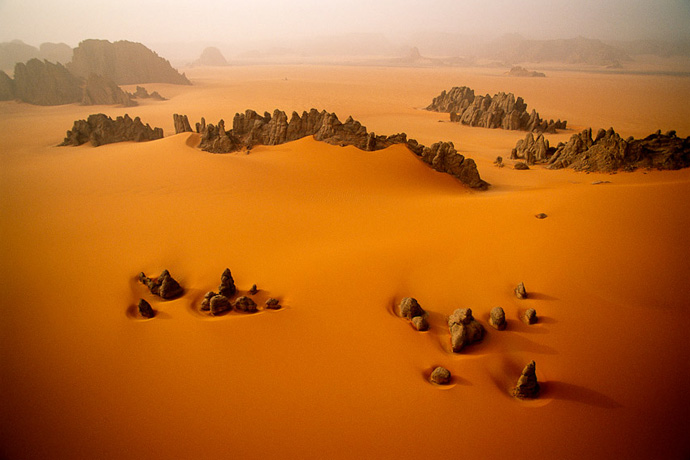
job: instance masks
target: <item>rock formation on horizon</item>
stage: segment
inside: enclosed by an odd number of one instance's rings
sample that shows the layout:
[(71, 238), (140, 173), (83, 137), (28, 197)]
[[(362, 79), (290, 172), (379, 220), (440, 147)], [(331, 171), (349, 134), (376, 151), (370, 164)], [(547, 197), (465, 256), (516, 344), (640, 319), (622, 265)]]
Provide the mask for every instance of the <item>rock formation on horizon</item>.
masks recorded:
[(26, 44), (20, 40), (12, 40), (14, 41), (0, 43), (0, 70), (9, 71), (14, 70), (16, 63), (25, 63), (32, 59), (46, 60), (57, 63), (65, 64), (70, 61), (72, 54), (72, 48), (68, 45), (64, 43), (43, 43), (37, 48), (31, 45)]
[(509, 76), (520, 77), (546, 77), (545, 73), (534, 71), (530, 71), (520, 66), (514, 66), (505, 74)]
[(128, 41), (119, 41), (112, 43), (106, 40), (97, 40), (92, 39), (82, 41), (74, 51), (72, 60), (66, 67), (75, 75), (86, 79), (92, 73), (108, 78), (119, 85), (151, 83), (166, 83), (190, 85), (191, 83), (185, 76), (173, 68), (169, 62), (142, 44)]
[[(406, 144), (409, 149), (435, 170), (450, 174), (469, 187), (482, 190), (488, 189), (489, 184), (480, 178), (475, 161), (465, 157), (457, 152), (452, 143), (440, 142), (428, 147), (423, 146), (413, 139), (408, 140), (405, 132), (387, 137), (368, 132), (365, 126), (350, 117), (343, 123), (339, 120), (336, 114), (313, 109), (300, 115), (294, 111), (289, 121), (286, 113), (276, 109), (272, 115), (266, 111), (263, 116), (250, 109), (243, 114), (237, 113), (233, 119), (233, 129), (226, 130), (224, 121), (220, 120), (218, 125), (207, 124), (203, 118), (196, 126), (196, 131), (201, 134), (200, 148), (205, 151), (216, 153), (227, 153), (251, 148), (256, 145), (276, 145), (310, 136), (317, 140), (340, 146), (352, 145), (362, 150), (371, 151), (382, 149), (398, 143)], [(174, 114), (176, 133), (187, 131), (188, 121), (184, 115)]]
[(482, 340), (485, 332), (484, 327), (474, 319), (471, 308), (465, 309), (456, 309), (448, 319), (448, 323), (451, 335), (451, 346), (454, 353), (460, 352), (466, 346), (478, 342)]
[(138, 279), (141, 283), (147, 286), (152, 294), (157, 295), (164, 299), (168, 300), (176, 298), (182, 295), (184, 291), (180, 285), (170, 274), (168, 270), (164, 270), (157, 278), (149, 278), (142, 272), (139, 274)]
[(444, 89), (439, 96), (435, 97), (426, 110), (438, 112), (450, 113), (450, 121), (474, 127), (496, 128), (555, 133), (557, 129), (566, 129), (567, 121), (542, 120), (538, 113), (534, 110), (527, 112), (527, 105), (521, 97), (516, 98), (514, 94), (501, 92), (491, 96), (475, 96), (474, 90), (465, 86), (452, 88), (448, 93)]
[(71, 130), (67, 131), (65, 139), (59, 146), (66, 146), (70, 145), (77, 146), (89, 142), (94, 146), (98, 146), (111, 143), (127, 141), (133, 141), (138, 142), (159, 139), (163, 137), (163, 130), (160, 128), (151, 128), (148, 124), (144, 125), (138, 117), (132, 119), (126, 114), (122, 117), (118, 117), (114, 120), (102, 113), (90, 115), (87, 120), (76, 120)]
[(226, 59), (218, 48), (212, 46), (204, 49), (201, 54), (199, 58), (192, 63), (193, 66), (227, 66), (228, 64)]
[(123, 107), (130, 107), (138, 105), (136, 101), (133, 100), (129, 94), (124, 91), (116, 84), (111, 80), (99, 75), (91, 74), (87, 80), (83, 89), (82, 105), (119, 105)]
[(82, 81), (74, 76), (62, 65), (36, 59), (32, 59), (25, 63), (16, 63), (13, 84), (15, 98), (28, 103), (46, 106), (68, 104), (82, 101)]
[(514, 397), (521, 399), (530, 398), (536, 398), (540, 390), (540, 386), (537, 380), (536, 373), (536, 365), (535, 361), (532, 361), (526, 365), (519, 378), (517, 384), (514, 388), (512, 393)]

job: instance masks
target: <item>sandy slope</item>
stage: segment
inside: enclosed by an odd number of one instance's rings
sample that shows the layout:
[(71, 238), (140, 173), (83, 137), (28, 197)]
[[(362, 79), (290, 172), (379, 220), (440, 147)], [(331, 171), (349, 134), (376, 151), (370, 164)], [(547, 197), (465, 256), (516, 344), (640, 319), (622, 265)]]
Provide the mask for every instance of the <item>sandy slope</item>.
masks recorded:
[[(9, 458), (636, 458), (682, 458), (690, 452), (687, 343), (690, 255), (687, 239), (690, 171), (600, 175), (537, 169), (524, 172), (490, 166), (496, 155), (506, 156), (521, 133), (468, 128), (438, 121), (444, 116), (416, 110), (446, 87), (467, 84), (480, 92), (515, 91), (544, 116), (567, 118), (573, 127), (612, 125), (624, 135), (645, 135), (658, 128), (689, 136), (688, 79), (555, 73), (546, 79), (513, 79), (479, 70), (384, 69), (294, 66), (189, 70), (195, 86), (147, 85), (172, 99), (127, 110), (166, 130), (168, 138), (150, 143), (54, 148), (74, 120), (97, 110), (78, 106), (43, 108), (13, 103), (0, 103), (2, 126), (0, 184), (2, 315), (0, 340), (2, 379), (2, 456)], [(400, 145), (374, 153), (330, 146), (306, 138), (283, 146), (255, 148), (251, 154), (210, 155), (193, 148), (194, 135), (170, 135), (174, 111), (215, 122), (245, 108), (303, 110), (315, 107), (353, 115), (379, 134), (403, 131), (425, 143), (448, 139), (477, 160), (483, 177), (494, 185), (489, 192), (469, 192), (450, 177), (430, 170)], [(281, 311), (207, 319), (195, 310), (205, 291), (215, 288), (224, 267), (230, 267), (241, 291), (257, 282), (260, 301), (275, 295), (287, 307)], [(490, 309), (500, 304), (509, 318), (506, 332), (489, 331), (484, 342), (456, 356), (450, 353), (444, 317), (458, 307), (470, 307), (486, 326)], [(153, 275), (167, 267), (189, 291), (181, 299), (160, 303), (133, 280), (140, 270)], [(534, 358), (544, 394), (538, 401), (520, 402), (507, 396), (523, 365)], [(431, 313), (431, 332), (419, 333), (393, 314), (393, 304), (411, 294)], [(448, 389), (431, 386), (425, 378), (435, 365), (446, 365), (457, 377)], [(126, 314), (144, 296), (160, 314), (154, 321), (139, 321)], [(542, 322), (528, 328), (517, 317), (527, 308), (536, 307)], [(521, 280), (534, 295), (530, 300), (517, 301), (511, 290)], [(126, 109), (101, 107), (112, 116)], [(569, 138), (570, 132), (551, 137), (552, 141)]]

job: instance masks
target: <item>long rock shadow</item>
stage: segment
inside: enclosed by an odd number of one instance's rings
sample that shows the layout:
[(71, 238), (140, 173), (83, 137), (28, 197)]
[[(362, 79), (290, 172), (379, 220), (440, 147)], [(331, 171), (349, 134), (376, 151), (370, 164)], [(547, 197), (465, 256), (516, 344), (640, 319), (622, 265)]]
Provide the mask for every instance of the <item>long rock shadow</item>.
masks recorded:
[(610, 409), (615, 409), (623, 406), (609, 397), (601, 393), (591, 389), (577, 385), (559, 381), (545, 381), (540, 383), (541, 388), (540, 393), (540, 397), (548, 398), (556, 400), (570, 401), (596, 407)]

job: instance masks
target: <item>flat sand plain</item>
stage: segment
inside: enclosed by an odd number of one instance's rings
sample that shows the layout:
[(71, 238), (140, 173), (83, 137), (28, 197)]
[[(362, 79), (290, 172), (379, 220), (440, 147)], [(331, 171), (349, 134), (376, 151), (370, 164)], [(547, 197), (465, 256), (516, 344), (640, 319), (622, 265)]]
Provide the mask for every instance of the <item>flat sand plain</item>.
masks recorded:
[[(446, 122), (446, 115), (419, 110), (443, 89), (467, 84), (480, 94), (511, 90), (547, 118), (568, 119), (570, 131), (548, 136), (553, 145), (585, 127), (613, 127), (624, 136), (644, 136), (659, 129), (690, 136), (690, 78), (553, 72), (541, 79), (510, 78), (493, 69), (437, 69), (297, 66), (256, 66), (188, 69), (193, 86), (145, 85), (171, 99), (130, 108), (66, 106), (38, 107), (12, 102), (0, 102), (0, 268), (2, 313), (0, 341), (2, 404), (0, 456), (7, 459), (300, 458), (670, 459), (690, 455), (689, 341), (690, 267), (690, 170), (600, 174), (493, 167), (496, 155), (506, 157), (524, 133), (464, 127)], [(196, 135), (173, 135), (172, 113), (229, 124), (236, 111), (307, 110), (313, 107), (355, 117), (377, 134), (403, 132), (425, 144), (450, 139), (461, 153), (476, 159), (482, 177), (494, 186), (487, 192), (470, 191), (449, 176), (431, 170), (401, 145), (373, 153), (327, 145), (307, 138), (280, 146), (254, 148), (250, 154), (214, 155), (195, 149)], [(99, 112), (136, 116), (167, 133), (162, 141), (56, 148), (75, 120)], [(216, 288), (225, 267), (229, 267), (242, 294), (256, 282), (259, 303), (271, 296), (281, 299), (283, 310), (210, 318), (197, 312), (203, 293)], [(488, 329), (484, 342), (452, 354), (444, 316), (468, 306)], [(166, 268), (188, 289), (182, 299), (158, 301), (134, 280), (141, 270), (153, 277)], [(508, 395), (524, 364), (535, 359), (543, 394), (535, 401), (518, 401)], [(414, 296), (430, 314), (431, 331), (420, 333), (394, 314), (394, 306), (404, 296)], [(448, 388), (431, 385), (426, 377), (437, 364), (450, 368), (455, 378)], [(488, 312), (501, 305), (509, 320), (507, 330), (498, 332), (488, 327)], [(141, 297), (160, 313), (150, 321), (130, 314)], [(541, 322), (529, 327), (518, 319), (527, 308), (536, 308)], [(532, 297), (518, 301), (512, 290), (522, 280)]]

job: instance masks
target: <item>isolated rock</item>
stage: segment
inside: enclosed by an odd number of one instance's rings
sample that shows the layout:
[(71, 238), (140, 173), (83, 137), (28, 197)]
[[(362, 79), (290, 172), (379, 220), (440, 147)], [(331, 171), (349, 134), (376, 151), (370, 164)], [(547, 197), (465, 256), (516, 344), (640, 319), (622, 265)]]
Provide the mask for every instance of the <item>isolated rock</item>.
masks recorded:
[(141, 298), (138, 304), (138, 311), (141, 316), (149, 319), (154, 317), (155, 313), (151, 306), (146, 300), (142, 299)]
[(192, 129), (189, 123), (188, 119), (186, 115), (173, 114), (173, 117), (175, 132), (177, 134), (185, 132), (192, 132)]
[(240, 296), (235, 302), (233, 306), (236, 310), (249, 313), (257, 312), (257, 306), (255, 302), (250, 298), (246, 296)]
[(538, 219), (544, 219), (548, 217), (548, 215), (544, 213), (539, 213), (534, 216)]
[(129, 141), (133, 141), (138, 142), (159, 139), (163, 137), (163, 130), (160, 128), (151, 128), (148, 124), (144, 125), (138, 117), (131, 119), (126, 113), (124, 117), (117, 117), (115, 120), (103, 114), (94, 114), (89, 116), (87, 120), (79, 120), (75, 121), (72, 129), (68, 131), (64, 140), (61, 146), (71, 145), (76, 146), (89, 142), (94, 146), (98, 146), (111, 143)]
[(536, 111), (527, 112), (527, 105), (521, 97), (516, 97), (511, 93), (498, 93), (493, 96), (475, 96), (474, 90), (464, 86), (462, 87), (454, 87), (448, 92), (442, 91), (425, 110), (449, 113), (451, 122), (458, 122), (466, 125), (490, 128), (500, 128), (510, 130), (520, 130), (555, 133), (557, 129), (566, 129), (567, 122), (542, 120)]
[(504, 310), (500, 307), (494, 307), (490, 313), (489, 324), (493, 327), (498, 330), (505, 330), (507, 322), (506, 324), (505, 314)]
[(442, 385), (446, 385), (450, 383), (452, 378), (450, 370), (440, 366), (435, 368), (432, 372), (430, 377), (430, 381), (435, 384)]
[(250, 295), (254, 295), (258, 292), (257, 285), (255, 284), (253, 284), (250, 289), (249, 291)]
[(528, 165), (526, 163), (522, 162), (518, 162), (514, 164), (514, 169), (517, 170), (528, 170), (530, 169)]
[(439, 142), (423, 148), (421, 155), (422, 160), (438, 171), (447, 173), (455, 177), (465, 184), (472, 188), (483, 190), (487, 189), (489, 184), (482, 180), (480, 177), (474, 160), (465, 157), (456, 151), (452, 142)]
[(31, 104), (47, 106), (73, 103), (82, 101), (82, 82), (74, 76), (62, 65), (36, 59), (32, 59), (25, 63), (16, 63), (15, 68), (13, 85), (15, 98)]
[(223, 272), (221, 276), (221, 282), (218, 289), (220, 294), (230, 298), (236, 293), (236, 287), (230, 270), (227, 267)]
[(108, 78), (119, 85), (153, 83), (157, 82), (189, 85), (191, 84), (184, 74), (180, 74), (171, 66), (169, 62), (140, 43), (125, 41), (119, 41), (112, 43), (106, 40), (98, 40), (91, 39), (82, 41), (74, 50), (72, 60), (67, 66), (70, 72), (79, 77), (86, 78), (92, 73)]
[(266, 301), (265, 305), (267, 309), (272, 309), (276, 310), (281, 308), (281, 306), (278, 299), (272, 298), (270, 298)]
[(229, 64), (219, 49), (215, 47), (206, 47), (202, 52), (199, 58), (192, 63), (193, 66), (225, 66)]
[(414, 317), (422, 316), (426, 313), (419, 304), (417, 300), (413, 298), (409, 297), (405, 297), (400, 302), (398, 311), (399, 316), (411, 319)]
[(523, 317), (523, 321), (529, 325), (537, 323), (538, 319), (537, 317), (536, 310), (532, 308), (531, 308), (527, 310), (526, 311)]
[(619, 170), (631, 171), (640, 168), (650, 168), (666, 170), (672, 170), (690, 167), (690, 137), (684, 138), (678, 138), (674, 130), (664, 134), (659, 131), (643, 139), (622, 139), (611, 127), (607, 130), (600, 129), (593, 139), (591, 127), (578, 134), (573, 134), (567, 143), (559, 145), (548, 161), (548, 169), (559, 169), (569, 167), (577, 171), (600, 172), (613, 172)]
[(505, 166), (504, 165), (502, 156), (497, 156), (495, 162), (494, 160), (494, 165), (495, 165), (501, 168)]
[(513, 396), (520, 399), (533, 398), (537, 398), (540, 388), (536, 375), (536, 366), (535, 361), (532, 361), (527, 364), (523, 370), (521, 375), (518, 380), (516, 387), (513, 390)]
[(139, 274), (138, 280), (146, 285), (152, 294), (157, 295), (166, 300), (177, 298), (183, 294), (183, 289), (175, 279), (170, 274), (168, 270), (164, 270), (158, 278), (148, 278), (143, 272)]
[(211, 314), (215, 316), (226, 312), (231, 310), (233, 307), (227, 297), (223, 295), (216, 295), (211, 297), (209, 301), (209, 310)]
[(514, 291), (516, 295), (517, 298), (522, 299), (526, 299), (528, 296), (523, 282), (520, 282), (517, 286)]
[(412, 325), (419, 331), (425, 331), (429, 329), (429, 325), (427, 319), (423, 316), (416, 316), (411, 319)]
[(82, 105), (120, 105), (124, 107), (136, 106), (137, 102), (132, 99), (129, 94), (120, 89), (120, 87), (112, 81), (99, 75), (91, 74), (87, 80), (83, 90)]
[(472, 314), (472, 309), (456, 309), (448, 319), (448, 323), (451, 335), (451, 344), (453, 352), (458, 353), (467, 345), (473, 344), (482, 340), (485, 332), (484, 327), (478, 322), (474, 318)]

